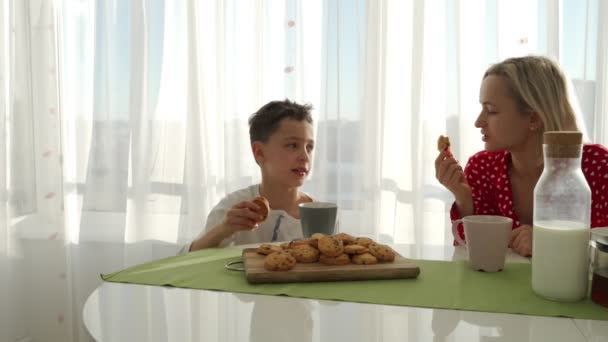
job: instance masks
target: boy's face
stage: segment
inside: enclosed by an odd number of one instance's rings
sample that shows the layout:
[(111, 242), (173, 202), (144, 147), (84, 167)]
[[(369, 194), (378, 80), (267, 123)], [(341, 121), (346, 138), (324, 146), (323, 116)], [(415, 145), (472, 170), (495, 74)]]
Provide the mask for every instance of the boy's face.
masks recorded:
[(313, 156), (314, 142), (314, 138), (312, 125), (305, 121), (299, 121), (291, 119), (283, 119), (279, 124), (278, 128), (269, 138), (267, 142), (254, 142), (252, 148), (256, 161), (261, 167), (264, 180), (269, 182), (282, 184), (287, 187), (297, 187), (301, 186), (311, 169)]

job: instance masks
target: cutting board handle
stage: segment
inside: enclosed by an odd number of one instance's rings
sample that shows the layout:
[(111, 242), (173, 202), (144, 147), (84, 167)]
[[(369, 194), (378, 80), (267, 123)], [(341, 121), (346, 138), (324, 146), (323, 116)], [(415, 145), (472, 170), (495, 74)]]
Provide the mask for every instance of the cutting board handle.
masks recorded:
[[(237, 260), (231, 261), (225, 264), (225, 269), (232, 271), (238, 271), (243, 272), (245, 271), (244, 262), (242, 259)], [(234, 266), (236, 265), (242, 265), (240, 266)]]

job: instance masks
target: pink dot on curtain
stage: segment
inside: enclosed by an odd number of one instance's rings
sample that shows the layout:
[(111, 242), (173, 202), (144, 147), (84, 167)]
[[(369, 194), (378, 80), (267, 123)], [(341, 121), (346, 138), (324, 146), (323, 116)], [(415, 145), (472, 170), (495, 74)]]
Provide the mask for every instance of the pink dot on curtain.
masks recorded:
[(50, 150), (45, 151), (42, 155), (44, 157), (49, 157), (52, 153), (52, 151)]
[(52, 192), (50, 192), (46, 194), (45, 197), (46, 199), (50, 199), (54, 197), (55, 197), (56, 193)]
[(290, 73), (294, 71), (296, 69), (292, 66), (287, 66), (289, 67), (285, 67), (284, 72), (286, 73)]
[(52, 114), (56, 114), (57, 111), (55, 107), (50, 107), (49, 109), (49, 113)]
[(295, 26), (295, 21), (291, 20), (289, 20), (287, 24), (288, 28), (289, 26), (290, 28)]
[(57, 322), (60, 324), (62, 324), (64, 320), (64, 315), (61, 313), (60, 312), (57, 316)]
[(58, 237), (58, 233), (56, 232), (54, 233), (53, 233), (48, 236), (48, 240), (54, 240)]

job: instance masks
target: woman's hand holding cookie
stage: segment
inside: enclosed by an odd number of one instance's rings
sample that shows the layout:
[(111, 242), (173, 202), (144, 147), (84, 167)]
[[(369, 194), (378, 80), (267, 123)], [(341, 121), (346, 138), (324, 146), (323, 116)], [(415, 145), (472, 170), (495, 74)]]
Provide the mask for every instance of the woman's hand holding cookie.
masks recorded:
[(435, 162), (436, 179), (444, 186), (453, 193), (456, 194), (460, 192), (465, 192), (466, 189), (471, 190), (466, 180), (463, 169), (456, 159), (450, 156), (448, 156), (446, 151), (441, 151)]
[(472, 196), (472, 191), (466, 179), (463, 169), (459, 163), (454, 157), (449, 148), (449, 139), (446, 137), (440, 136), (438, 143), (439, 154), (435, 161), (436, 179), (445, 187), (454, 194), (459, 211), (461, 216), (472, 215), (474, 210)]
[(459, 163), (454, 157), (450, 150), (449, 138), (442, 136), (440, 136), (437, 143), (439, 154), (435, 161), (436, 178), (439, 182), (456, 196), (463, 194), (470, 194), (471, 190), (467, 182), (463, 169)]
[(445, 150), (447, 157), (452, 157), (451, 149), (450, 148), (451, 144), (449, 138), (449, 137), (441, 135), (439, 136), (437, 143), (437, 147), (439, 152), (444, 152)]

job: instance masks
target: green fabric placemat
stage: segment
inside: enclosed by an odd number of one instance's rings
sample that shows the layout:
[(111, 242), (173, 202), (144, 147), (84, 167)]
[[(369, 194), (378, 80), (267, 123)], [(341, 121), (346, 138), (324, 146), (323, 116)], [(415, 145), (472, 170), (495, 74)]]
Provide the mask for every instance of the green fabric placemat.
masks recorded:
[(517, 263), (507, 264), (503, 272), (487, 273), (472, 271), (464, 261), (449, 261), (413, 260), (421, 269), (420, 277), (413, 279), (274, 284), (264, 284), (252, 285), (246, 281), (244, 273), (225, 270), (224, 265), (229, 261), (239, 259), (242, 251), (234, 248), (208, 249), (194, 252), (181, 256), (167, 258), (136, 266), (115, 273), (102, 275), (104, 281), (152, 285), (270, 295), (284, 295), (296, 297), (379, 304), (451, 309), (546, 316), (554, 316), (584, 319), (608, 320), (608, 309), (594, 303), (589, 298), (579, 302), (558, 302), (544, 299), (534, 294), (531, 288), (531, 265), (527, 263)]

